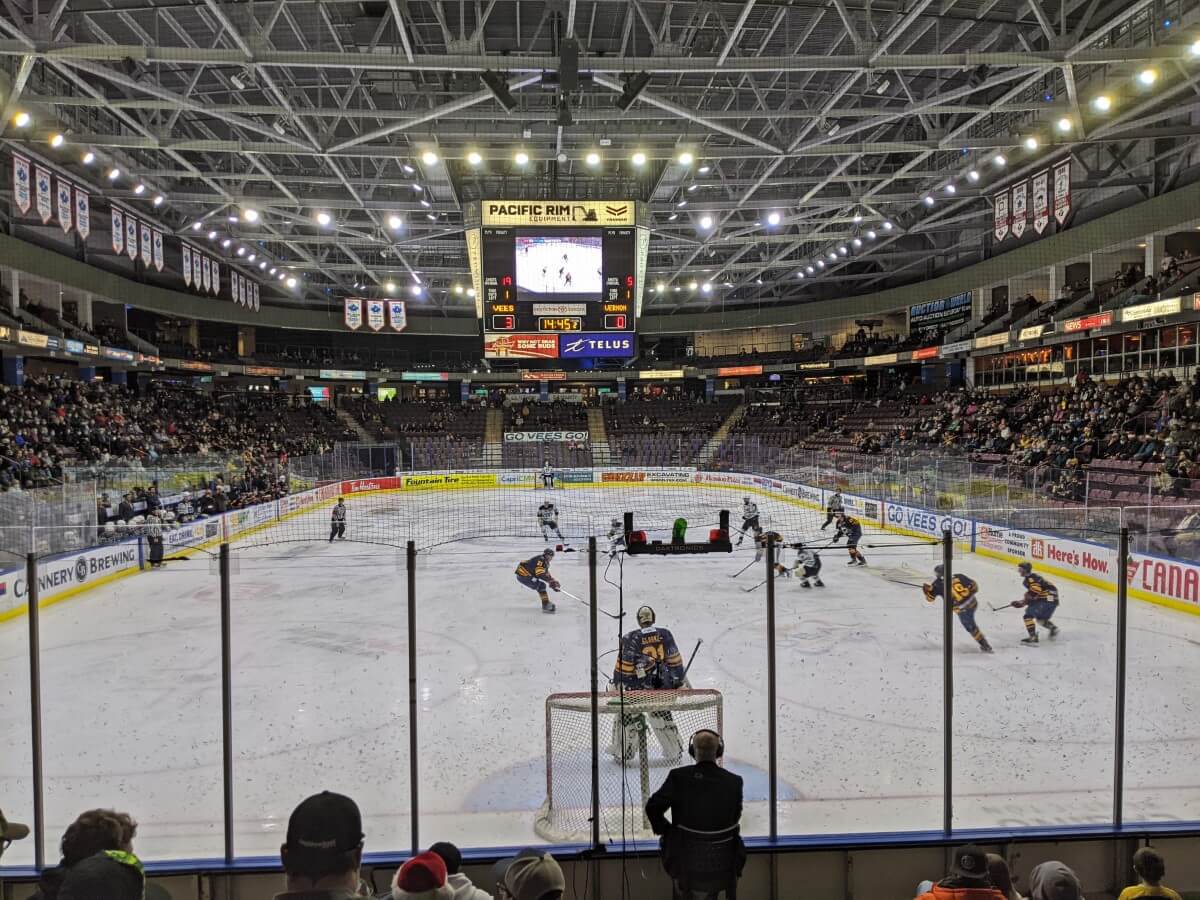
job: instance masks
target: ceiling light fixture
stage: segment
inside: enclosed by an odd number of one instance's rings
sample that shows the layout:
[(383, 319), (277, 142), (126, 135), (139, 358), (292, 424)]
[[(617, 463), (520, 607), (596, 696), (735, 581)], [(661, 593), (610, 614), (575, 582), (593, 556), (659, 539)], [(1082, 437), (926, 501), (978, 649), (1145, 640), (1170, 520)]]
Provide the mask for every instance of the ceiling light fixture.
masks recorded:
[(214, 230), (210, 230), (207, 235), (208, 240), (215, 240), (217, 236), (217, 232)]
[(779, 225), (781, 221), (781, 217), (780, 213), (776, 211), (773, 211), (767, 215), (767, 220), (768, 224), (773, 227)]
[(824, 261), (820, 260), (819, 260), (815, 263), (818, 268), (823, 270), (826, 267)]
[(49, 139), (49, 143), (52, 148), (60, 148), (65, 142), (65, 137), (60, 133), (56, 133)]
[(265, 270), (267, 267), (267, 260), (262, 260), (264, 261), (260, 261), (259, 266), (260, 270)]
[(232, 243), (231, 239), (227, 238), (222, 241), (222, 248), (228, 248)]
[(922, 202), (928, 207), (932, 207), (935, 203), (934, 198), (930, 195), (926, 195), (922, 198)]
[(689, 282), (688, 287), (689, 291), (695, 291), (698, 286), (697, 282), (693, 280)]
[(247, 249), (243, 246), (239, 246), (236, 251), (236, 255), (240, 257), (245, 255)]
[(701, 228), (707, 230), (713, 227), (713, 220), (711, 216), (706, 214), (700, 218), (699, 223)]
[(248, 255), (247, 260), (249, 262), (254, 262), (258, 256), (254, 253), (252, 253)]
[(680, 165), (689, 166), (694, 162), (694, 155), (690, 152), (684, 151), (679, 153), (677, 160)]
[(686, 198), (679, 200), (676, 204), (676, 208), (682, 208), (686, 206), (688, 202)]
[(199, 231), (202, 227), (202, 223), (199, 221), (197, 221), (192, 224), (192, 231)]
[(83, 165), (91, 165), (95, 160), (95, 155), (93, 152), (89, 151), (83, 154), (81, 161)]
[(955, 195), (957, 191), (957, 188), (955, 184), (951, 183), (946, 185), (944, 189), (947, 194)]
[(1002, 154), (998, 154), (993, 157), (993, 162), (996, 167), (1001, 168), (1005, 166), (1007, 162), (1006, 157)]
[(438, 154), (430, 150), (424, 152), (422, 155), (422, 160), (425, 165), (430, 166), (437, 164), (439, 160)]
[(891, 231), (893, 228), (893, 224), (889, 221), (885, 220), (882, 224), (882, 228), (887, 231)]
[(710, 282), (705, 282), (701, 288), (702, 292), (706, 294), (711, 293), (713, 287)]
[(1065, 116), (1058, 119), (1056, 124), (1057, 130), (1061, 133), (1067, 133), (1072, 130), (1073, 124), (1070, 118)]
[(807, 267), (806, 265), (806, 271), (809, 275), (814, 274), (814, 268), (812, 265), (808, 265)]
[(161, 206), (163, 203), (165, 198), (160, 193), (154, 197), (152, 202), (155, 207)]
[(838, 253), (843, 256), (848, 255), (848, 248), (844, 245), (838, 247)]
[(269, 270), (269, 274), (273, 276), (278, 272), (276, 271), (278, 271), (276, 267), (271, 267)]
[(401, 217), (395, 214), (391, 214), (388, 219), (388, 225), (393, 230), (399, 230), (403, 225)]
[(332, 217), (328, 212), (320, 211), (316, 215), (316, 220), (319, 225), (323, 227), (328, 227), (332, 222)]
[(862, 241), (858, 238), (854, 238), (852, 241), (852, 246), (856, 249), (862, 248)]
[(524, 166), (528, 164), (530, 160), (528, 153), (524, 151), (517, 151), (513, 158), (516, 165), (520, 166)]
[(585, 161), (588, 166), (594, 167), (600, 164), (601, 159), (599, 154), (594, 151), (586, 153)]
[(647, 157), (645, 153), (641, 151), (635, 151), (631, 157), (631, 161), (634, 166), (639, 167), (644, 166), (647, 161)]
[(1101, 94), (1092, 99), (1091, 105), (1095, 111), (1103, 113), (1110, 111), (1113, 103), (1111, 96), (1105, 94)]
[(693, 192), (699, 188), (699, 184), (694, 183), (690, 185), (685, 189), (689, 192)]
[(867, 238), (870, 240), (875, 240), (877, 236), (876, 232), (873, 230), (868, 230), (866, 233)]
[(707, 165), (703, 165), (698, 168), (698, 174), (703, 175), (707, 175), (711, 170), (711, 166)]
[(980, 179), (980, 173), (976, 169), (972, 169), (968, 171), (967, 176), (968, 180), (974, 183), (978, 182)]
[(1145, 87), (1150, 87), (1158, 80), (1159, 74), (1156, 68), (1145, 68), (1138, 72), (1137, 77), (1138, 83)]
[(25, 128), (31, 123), (32, 119), (29, 113), (24, 111), (19, 111), (13, 118), (13, 124), (18, 128)]
[(668, 221), (674, 221), (678, 218), (678, 214), (674, 212), (672, 212), (668, 217)]
[(418, 297), (422, 294), (422, 289), (420, 285), (412, 285), (410, 288), (410, 292), (414, 297)]
[(860, 213), (856, 213), (853, 217), (853, 222), (857, 224), (862, 222), (863, 217)]
[(1036, 137), (1031, 135), (1024, 139), (1023, 145), (1027, 151), (1034, 151), (1038, 149), (1039, 143)]
[(427, 213), (426, 218), (430, 221), (437, 221), (437, 215), (432, 213)]
[(403, 172), (408, 175), (414, 174), (415, 170), (410, 164), (404, 163), (401, 167)]
[(260, 215), (256, 208), (247, 208), (242, 211), (242, 216), (243, 220), (249, 223), (254, 223), (258, 221), (260, 217)]
[(476, 151), (470, 151), (467, 155), (467, 162), (472, 166), (477, 166), (482, 163), (483, 159), (480, 153)]
[(290, 277), (286, 279), (286, 284), (288, 288), (293, 289), (297, 286), (297, 281), (295, 277)]

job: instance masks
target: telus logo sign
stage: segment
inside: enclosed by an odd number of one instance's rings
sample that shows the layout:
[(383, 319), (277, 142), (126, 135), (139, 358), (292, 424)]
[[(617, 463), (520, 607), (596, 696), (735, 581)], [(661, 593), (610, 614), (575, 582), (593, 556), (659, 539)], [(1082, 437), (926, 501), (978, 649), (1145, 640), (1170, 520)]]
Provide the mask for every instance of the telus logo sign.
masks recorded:
[(626, 334), (617, 335), (598, 333), (586, 334), (560, 335), (559, 357), (564, 358), (597, 357), (628, 357), (634, 354), (634, 336)]

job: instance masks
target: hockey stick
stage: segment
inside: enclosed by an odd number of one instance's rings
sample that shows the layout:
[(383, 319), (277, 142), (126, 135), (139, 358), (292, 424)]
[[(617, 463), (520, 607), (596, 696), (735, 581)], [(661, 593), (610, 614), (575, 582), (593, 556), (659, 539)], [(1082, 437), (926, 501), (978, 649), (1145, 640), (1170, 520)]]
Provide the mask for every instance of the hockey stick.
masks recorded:
[(703, 639), (698, 639), (681, 677), (681, 683), (686, 683), (687, 675), (699, 649), (703, 642)]
[[(590, 608), (591, 604), (575, 595), (560, 588), (557, 592), (580, 603), (585, 606)], [(624, 612), (617, 614), (610, 613), (603, 609), (597, 606), (597, 610), (604, 615), (612, 619), (620, 620), (624, 616)]]
[(733, 579), (735, 579), (742, 574), (748, 569), (755, 564), (756, 561), (752, 561), (736, 573), (728, 576)]
[(923, 587), (923, 582), (908, 581), (900, 578), (890, 577), (884, 573), (883, 578), (887, 581), (912, 587)]
[(767, 583), (767, 579), (765, 579), (751, 587), (742, 589), (744, 592), (749, 593), (754, 591), (761, 587)]

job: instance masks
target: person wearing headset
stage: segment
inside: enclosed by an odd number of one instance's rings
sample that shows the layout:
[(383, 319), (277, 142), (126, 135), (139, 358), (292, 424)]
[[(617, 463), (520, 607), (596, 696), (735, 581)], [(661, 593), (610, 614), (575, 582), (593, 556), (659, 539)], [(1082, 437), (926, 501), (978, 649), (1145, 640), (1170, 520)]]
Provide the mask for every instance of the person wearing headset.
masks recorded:
[[(692, 735), (688, 748), (689, 755), (695, 760), (695, 764), (672, 769), (661, 786), (647, 801), (645, 811), (654, 833), (661, 836), (662, 861), (665, 869), (677, 883), (681, 874), (679, 867), (685, 855), (679, 844), (695, 835), (701, 840), (732, 831), (736, 837), (743, 806), (743, 781), (740, 776), (721, 767), (718, 761), (723, 757), (725, 748), (720, 734), (708, 729), (701, 729)], [(745, 852), (738, 836), (739, 860), (736, 873), (740, 876), (745, 860)], [(670, 810), (671, 820), (665, 817)]]

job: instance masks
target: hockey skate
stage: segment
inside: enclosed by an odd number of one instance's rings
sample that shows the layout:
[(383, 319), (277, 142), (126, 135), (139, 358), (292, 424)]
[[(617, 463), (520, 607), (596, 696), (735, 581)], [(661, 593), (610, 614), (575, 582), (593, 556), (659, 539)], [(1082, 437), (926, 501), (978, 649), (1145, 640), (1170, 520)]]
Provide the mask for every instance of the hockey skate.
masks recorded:
[(1059, 628), (1051, 622), (1045, 622), (1044, 627), (1048, 630), (1050, 639), (1054, 639), (1059, 632)]
[(810, 589), (811, 587), (809, 580), (805, 578), (800, 581), (800, 586), (806, 589)]
[(1035, 645), (1039, 643), (1039, 639), (1036, 633), (1027, 636), (1021, 640), (1021, 643), (1028, 645)]
[(825, 586), (822, 580), (818, 577), (813, 579), (813, 585), (817, 587), (823, 587)]
[(994, 651), (992, 647), (988, 641), (985, 639), (979, 642), (981, 652), (988, 654), (992, 654)]
[(542, 611), (545, 613), (554, 613), (556, 610), (556, 605), (552, 601), (546, 600), (542, 600)]

